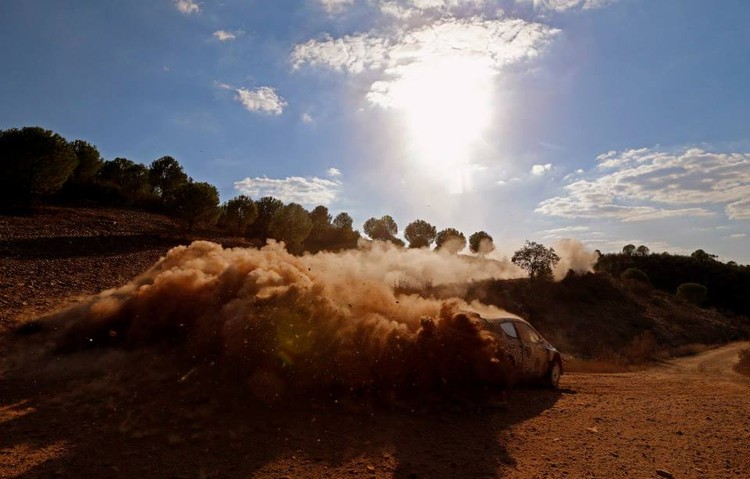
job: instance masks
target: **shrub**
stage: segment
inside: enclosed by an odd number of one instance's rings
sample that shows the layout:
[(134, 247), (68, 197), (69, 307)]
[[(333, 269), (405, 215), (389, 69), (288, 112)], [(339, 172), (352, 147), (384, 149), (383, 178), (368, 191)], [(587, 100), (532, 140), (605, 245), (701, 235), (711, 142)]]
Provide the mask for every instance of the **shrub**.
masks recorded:
[(629, 268), (621, 274), (620, 279), (624, 281), (637, 281), (646, 284), (650, 284), (649, 278), (646, 273), (641, 270), (637, 268)]
[(651, 331), (645, 331), (633, 339), (628, 347), (627, 346), (623, 352), (626, 359), (632, 364), (640, 364), (651, 361), (657, 358), (658, 349), (659, 349), (656, 339)]
[(640, 296), (645, 296), (649, 295), (651, 287), (651, 283), (645, 272), (637, 268), (629, 268), (619, 275), (624, 287), (629, 291)]
[(682, 299), (690, 303), (700, 306), (708, 299), (708, 288), (702, 284), (694, 283), (684, 283), (678, 286), (676, 294), (678, 298)]

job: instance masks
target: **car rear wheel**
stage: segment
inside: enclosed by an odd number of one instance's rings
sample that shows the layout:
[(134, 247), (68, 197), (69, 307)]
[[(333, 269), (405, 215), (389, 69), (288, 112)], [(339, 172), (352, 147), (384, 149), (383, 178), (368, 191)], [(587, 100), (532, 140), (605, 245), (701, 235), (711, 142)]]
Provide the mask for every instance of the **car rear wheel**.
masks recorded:
[(559, 359), (555, 359), (551, 364), (545, 378), (545, 385), (551, 388), (557, 388), (559, 385), (560, 378), (562, 374), (562, 367), (561, 363)]

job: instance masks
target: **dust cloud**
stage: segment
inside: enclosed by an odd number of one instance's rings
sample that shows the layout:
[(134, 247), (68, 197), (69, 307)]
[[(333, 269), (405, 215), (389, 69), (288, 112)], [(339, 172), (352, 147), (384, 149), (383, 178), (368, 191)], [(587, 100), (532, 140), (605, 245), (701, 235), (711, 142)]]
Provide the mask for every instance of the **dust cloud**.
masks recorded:
[(481, 255), (485, 255), (489, 254), (495, 250), (495, 246), (493, 240), (489, 238), (482, 238), (479, 243), (478, 252)]
[(466, 245), (465, 239), (451, 236), (441, 245), (440, 250), (446, 253), (452, 254), (456, 254), (460, 251), (464, 249)]
[(465, 302), (459, 298), (440, 300), (399, 292), (429, 285), (454, 284), (476, 280), (518, 277), (519, 270), (511, 263), (420, 249), (405, 249), (376, 241), (354, 250), (293, 256), (280, 243), (271, 242), (261, 249), (227, 248), (200, 240), (189, 246), (175, 247), (147, 272), (122, 287), (101, 293), (89, 302), (65, 311), (56, 319), (66, 326), (57, 349), (62, 352), (102, 346), (140, 347), (165, 345), (181, 347), (196, 361), (221, 363), (243, 373), (251, 390), (259, 397), (280, 397), (291, 391), (338, 388), (347, 391), (461, 391), (493, 383), (504, 384), (508, 376), (496, 339), (481, 328), (476, 313), (487, 315), (508, 314), (490, 306)]
[(505, 372), (498, 359), (498, 345), (495, 338), (480, 328), (478, 318), (467, 311), (490, 307), (477, 304), (470, 305), (459, 299), (439, 300), (395, 292), (398, 285), (455, 283), (472, 279), (503, 278), (517, 273), (511, 264), (419, 250), (408, 250), (377, 242), (359, 250), (299, 256), (290, 255), (281, 244), (271, 243), (260, 249), (225, 249), (214, 243), (200, 241), (174, 248), (146, 273), (120, 288), (103, 292), (91, 301), (63, 313), (59, 319), (67, 325), (58, 348), (62, 351), (112, 345), (134, 348), (146, 345), (181, 345), (196, 360), (221, 362), (246, 375), (250, 389), (260, 395), (280, 396), (291, 390), (327, 389), (392, 391), (405, 390), (449, 391), (470, 389), (474, 386), (503, 382)]
[(554, 250), (560, 256), (560, 260), (554, 269), (553, 273), (556, 280), (560, 280), (567, 274), (570, 269), (577, 273), (582, 273), (591, 272), (598, 259), (598, 254), (587, 249), (580, 241), (573, 239), (561, 239), (553, 245)]

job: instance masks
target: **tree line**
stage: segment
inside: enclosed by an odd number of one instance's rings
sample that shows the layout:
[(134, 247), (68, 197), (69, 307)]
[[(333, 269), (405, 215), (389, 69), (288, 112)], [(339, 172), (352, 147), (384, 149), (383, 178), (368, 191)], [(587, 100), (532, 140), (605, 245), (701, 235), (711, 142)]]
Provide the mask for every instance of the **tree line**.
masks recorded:
[(718, 260), (716, 255), (697, 249), (689, 255), (679, 255), (667, 253), (652, 253), (646, 245), (636, 246), (629, 244), (624, 246), (620, 253), (600, 254), (595, 270), (608, 272), (613, 276), (628, 280), (635, 280), (705, 307), (713, 307), (743, 315), (750, 315), (750, 265), (740, 265), (733, 261), (724, 263)]
[[(0, 130), (0, 210), (27, 210), (40, 203), (77, 205), (84, 204), (144, 209), (163, 213), (183, 222), (189, 233), (197, 226), (215, 226), (232, 234), (258, 240), (261, 245), (269, 238), (284, 241), (291, 252), (337, 250), (356, 247), (361, 235), (354, 227), (352, 217), (345, 211), (333, 217), (325, 206), (320, 205), (309, 211), (297, 203), (286, 204), (270, 195), (256, 200), (242, 194), (220, 205), (218, 189), (209, 183), (194, 181), (175, 158), (167, 155), (157, 159), (147, 166), (121, 157), (104, 161), (97, 147), (83, 140), (69, 141), (53, 131), (37, 127), (26, 127), (18, 129)], [(467, 239), (461, 231), (451, 227), (440, 230), (420, 218), (406, 225), (403, 234), (410, 248), (431, 248), (456, 254), (467, 247)], [(400, 230), (392, 216), (386, 215), (379, 218), (370, 218), (364, 222), (363, 231), (370, 239), (390, 242), (401, 247), (408, 245), (396, 236)], [(468, 245), (471, 252), (484, 256), (494, 250), (493, 237), (484, 231), (478, 231), (468, 237)]]
[[(57, 133), (38, 127), (25, 127), (18, 129), (0, 130), (0, 212), (17, 209), (28, 209), (39, 203), (109, 206), (143, 209), (160, 212), (181, 221), (190, 233), (197, 226), (214, 226), (232, 235), (244, 237), (263, 245), (269, 237), (284, 242), (292, 253), (327, 251), (356, 248), (362, 236), (354, 227), (352, 217), (344, 211), (333, 217), (327, 207), (320, 205), (309, 211), (297, 203), (286, 204), (270, 195), (256, 200), (242, 194), (221, 204), (217, 188), (209, 183), (193, 181), (174, 157), (164, 155), (147, 166), (121, 157), (105, 161), (95, 146), (83, 140), (68, 141)], [(665, 253), (652, 254), (647, 246), (628, 244), (617, 254), (600, 254), (595, 269), (624, 279), (644, 282), (671, 293), (678, 291), (697, 302), (750, 315), (750, 267), (716, 261), (716, 256), (699, 249), (688, 257)], [(493, 237), (484, 231), (478, 231), (466, 238), (461, 231), (450, 227), (440, 230), (423, 219), (412, 220), (403, 230), (404, 241), (397, 237), (400, 229), (392, 216), (371, 217), (363, 223), (363, 231), (370, 239), (389, 242), (401, 247), (428, 248), (456, 254), (468, 247), (472, 253), (482, 256), (494, 250)], [(512, 262), (527, 272), (531, 280), (551, 280), (553, 269), (560, 259), (553, 249), (528, 240), (511, 258)]]

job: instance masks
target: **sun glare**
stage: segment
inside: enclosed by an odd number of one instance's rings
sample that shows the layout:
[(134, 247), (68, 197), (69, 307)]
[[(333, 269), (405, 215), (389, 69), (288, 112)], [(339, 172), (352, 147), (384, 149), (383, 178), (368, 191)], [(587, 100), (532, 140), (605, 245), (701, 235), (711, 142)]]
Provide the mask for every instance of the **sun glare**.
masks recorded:
[(409, 149), (409, 155), (419, 173), (446, 187), (450, 193), (462, 193), (471, 187), (470, 169), (472, 156), (490, 125), (491, 120), (493, 88), (492, 83), (494, 71), (483, 59), (454, 56), (410, 65), (407, 71), (402, 72), (402, 78), (390, 89), (396, 104), (404, 112), (406, 143)]

